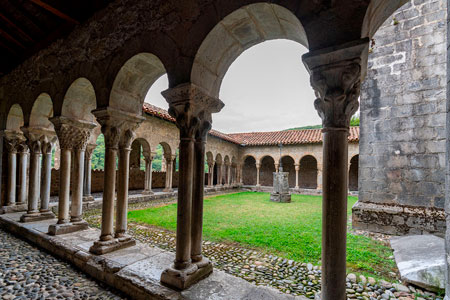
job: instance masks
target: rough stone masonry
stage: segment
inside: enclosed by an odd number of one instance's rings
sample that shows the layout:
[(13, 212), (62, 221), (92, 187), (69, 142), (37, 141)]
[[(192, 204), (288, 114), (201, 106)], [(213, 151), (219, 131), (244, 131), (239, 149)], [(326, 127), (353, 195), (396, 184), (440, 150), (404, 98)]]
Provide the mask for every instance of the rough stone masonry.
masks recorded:
[(383, 24), (374, 37), (369, 57), (369, 71), (361, 92), (361, 122), (359, 176), (359, 201), (353, 208), (353, 226), (359, 229), (398, 235), (430, 233), (443, 236), (445, 232), (444, 204), (445, 200), (445, 133), (446, 109), (446, 0), (414, 0), (405, 5)]

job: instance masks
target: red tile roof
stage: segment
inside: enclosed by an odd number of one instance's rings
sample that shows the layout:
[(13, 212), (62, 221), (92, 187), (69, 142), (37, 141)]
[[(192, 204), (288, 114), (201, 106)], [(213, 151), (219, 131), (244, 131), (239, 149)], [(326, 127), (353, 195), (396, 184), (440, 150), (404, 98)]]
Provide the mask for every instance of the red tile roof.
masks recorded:
[[(322, 134), (321, 129), (290, 130), (269, 132), (259, 132), (241, 133), (227, 134), (211, 129), (210, 135), (235, 144), (250, 146), (277, 145), (281, 143), (285, 145), (322, 143)], [(144, 102), (143, 111), (149, 115), (174, 123), (175, 119), (165, 110)], [(359, 127), (350, 127), (349, 142), (359, 142)]]

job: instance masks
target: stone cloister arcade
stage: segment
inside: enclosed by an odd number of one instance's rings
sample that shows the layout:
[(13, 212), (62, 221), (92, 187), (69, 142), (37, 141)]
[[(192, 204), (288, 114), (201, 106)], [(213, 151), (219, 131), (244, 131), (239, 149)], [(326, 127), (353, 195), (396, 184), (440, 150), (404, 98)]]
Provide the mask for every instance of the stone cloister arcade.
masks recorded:
[[(206, 140), (212, 125), (212, 114), (220, 112), (224, 104), (218, 97), (222, 80), (231, 63), (246, 49), (269, 39), (290, 39), (303, 45), (311, 51), (302, 57), (317, 96), (314, 105), (323, 121), (323, 154), (321, 160), (316, 157), (316, 169), (311, 155), (293, 161), (322, 177), (323, 202), (322, 289), (321, 300), (346, 300), (346, 246), (349, 145), (348, 139), (350, 119), (357, 109), (361, 82), (364, 78), (370, 39), (382, 23), (406, 1), (274, 1), (270, 3), (249, 1), (157, 1), (150, 4), (146, 1), (127, 0), (113, 2), (102, 12), (78, 27), (66, 38), (54, 43), (0, 79), (0, 109), (5, 144), (8, 149), (8, 204), (23, 204), (24, 185), (28, 184), (28, 206), (20, 221), (30, 222), (54, 217), (48, 209), (49, 170), (48, 155), (57, 139), (61, 150), (58, 216), (47, 232), (56, 235), (86, 228), (88, 224), (82, 220), (83, 183), (85, 168), (85, 154), (89, 144), (93, 144), (93, 128), (100, 127), (105, 139), (105, 168), (100, 236), (89, 248), (89, 252), (98, 255), (136, 244), (127, 233), (127, 210), (130, 157), (133, 139), (145, 137), (150, 146), (163, 142), (151, 140), (156, 130), (141, 130), (145, 117), (141, 112), (144, 98), (151, 85), (164, 73), (168, 74), (169, 88), (162, 93), (169, 104), (169, 112), (179, 130), (177, 145), (170, 145), (171, 153), (179, 148), (179, 177), (175, 260), (161, 275), (160, 280), (164, 285), (183, 290), (209, 275), (214, 270), (209, 260), (202, 255), (202, 221), (205, 178), (205, 159), (214, 158), (216, 167), (208, 167), (217, 175), (219, 184), (244, 177), (247, 171), (237, 172), (240, 156), (232, 153), (207, 152)], [(265, 156), (255, 159), (255, 169), (265, 166), (264, 172), (274, 172), (278, 160)], [(29, 149), (29, 183), (25, 181), (26, 149)], [(16, 176), (21, 186), (17, 198), (13, 193)], [(147, 158), (151, 160), (152, 148), (145, 146)], [(168, 170), (172, 170), (173, 156), (168, 157)], [(13, 173), (19, 160), (18, 177)], [(320, 184), (308, 182), (309, 187)], [(116, 159), (118, 164), (116, 187)]]

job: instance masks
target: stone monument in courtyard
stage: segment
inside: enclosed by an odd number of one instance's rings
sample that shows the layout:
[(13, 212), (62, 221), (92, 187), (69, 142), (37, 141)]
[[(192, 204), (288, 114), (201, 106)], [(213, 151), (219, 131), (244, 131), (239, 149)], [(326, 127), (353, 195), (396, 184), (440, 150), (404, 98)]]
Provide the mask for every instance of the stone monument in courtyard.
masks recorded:
[(282, 170), (280, 167), (280, 172), (274, 172), (273, 175), (273, 191), (270, 196), (270, 200), (274, 202), (289, 203), (291, 202), (291, 194), (289, 193), (288, 172), (282, 172)]

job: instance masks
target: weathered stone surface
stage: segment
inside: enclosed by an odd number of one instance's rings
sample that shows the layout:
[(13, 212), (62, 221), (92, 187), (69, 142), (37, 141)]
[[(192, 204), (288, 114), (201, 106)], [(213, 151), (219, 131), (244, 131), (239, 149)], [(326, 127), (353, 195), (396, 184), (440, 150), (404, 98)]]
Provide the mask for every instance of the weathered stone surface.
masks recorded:
[(436, 291), (440, 289), (444, 289), (446, 264), (445, 266), (445, 256), (444, 239), (431, 235), (413, 235), (415, 236), (395, 237), (391, 239), (391, 245), (394, 250), (395, 260), (401, 275), (402, 280), (429, 290)]
[(273, 190), (270, 196), (270, 200), (274, 202), (288, 203), (291, 202), (291, 196), (289, 192), (289, 184), (288, 179), (289, 173), (285, 172), (274, 172), (273, 175)]

